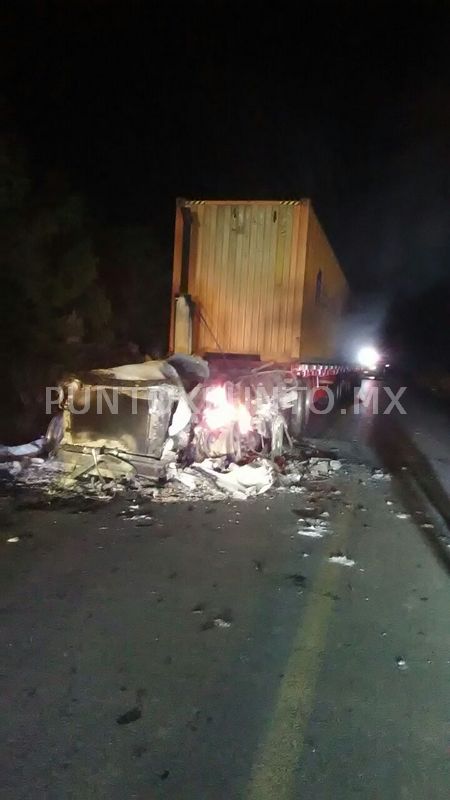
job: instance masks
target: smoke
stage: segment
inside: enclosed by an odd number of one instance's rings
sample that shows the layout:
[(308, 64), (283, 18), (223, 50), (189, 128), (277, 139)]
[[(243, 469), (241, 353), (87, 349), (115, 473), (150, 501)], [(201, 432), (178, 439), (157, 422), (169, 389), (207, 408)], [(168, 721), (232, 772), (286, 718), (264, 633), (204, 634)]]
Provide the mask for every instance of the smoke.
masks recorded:
[(384, 296), (376, 294), (359, 300), (356, 307), (349, 311), (341, 321), (337, 335), (338, 345), (338, 351), (346, 362), (352, 363), (356, 361), (357, 353), (362, 346), (370, 345), (378, 349), (383, 347), (384, 330), (388, 309), (388, 299)]

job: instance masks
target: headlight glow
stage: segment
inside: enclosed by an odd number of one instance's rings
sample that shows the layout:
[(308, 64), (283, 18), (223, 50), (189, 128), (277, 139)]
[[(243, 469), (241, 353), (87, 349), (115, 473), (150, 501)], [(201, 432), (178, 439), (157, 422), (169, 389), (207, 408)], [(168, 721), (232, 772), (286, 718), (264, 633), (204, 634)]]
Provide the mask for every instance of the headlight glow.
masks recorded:
[(359, 350), (357, 358), (359, 363), (364, 367), (371, 369), (375, 369), (380, 358), (379, 354), (375, 348), (371, 346), (364, 346)]

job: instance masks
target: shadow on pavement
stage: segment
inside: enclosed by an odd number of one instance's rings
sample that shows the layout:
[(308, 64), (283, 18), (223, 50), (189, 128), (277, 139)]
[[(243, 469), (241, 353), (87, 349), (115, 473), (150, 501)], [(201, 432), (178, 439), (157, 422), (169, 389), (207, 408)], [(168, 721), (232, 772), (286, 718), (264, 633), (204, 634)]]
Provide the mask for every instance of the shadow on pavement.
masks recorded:
[[(428, 500), (444, 521), (450, 532), (450, 499), (436, 475), (429, 459), (423, 454), (412, 440), (403, 426), (400, 417), (396, 416), (374, 415), (370, 444), (386, 470), (390, 472), (396, 481), (405, 506), (414, 514), (420, 499), (417, 487), (421, 490)], [(450, 571), (450, 535), (444, 536), (434, 529), (425, 529), (421, 526), (421, 532), (426, 536), (446, 568)]]

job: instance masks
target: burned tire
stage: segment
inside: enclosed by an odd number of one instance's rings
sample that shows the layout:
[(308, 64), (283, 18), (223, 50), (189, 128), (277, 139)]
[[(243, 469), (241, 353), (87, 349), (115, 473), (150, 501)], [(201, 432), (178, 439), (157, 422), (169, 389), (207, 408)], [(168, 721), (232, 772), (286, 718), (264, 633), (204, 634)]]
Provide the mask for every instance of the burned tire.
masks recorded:
[(311, 389), (305, 384), (299, 386), (299, 390), (297, 396), (295, 404), (291, 410), (290, 423), (289, 427), (291, 435), (296, 439), (299, 439), (305, 430), (308, 422), (310, 410)]

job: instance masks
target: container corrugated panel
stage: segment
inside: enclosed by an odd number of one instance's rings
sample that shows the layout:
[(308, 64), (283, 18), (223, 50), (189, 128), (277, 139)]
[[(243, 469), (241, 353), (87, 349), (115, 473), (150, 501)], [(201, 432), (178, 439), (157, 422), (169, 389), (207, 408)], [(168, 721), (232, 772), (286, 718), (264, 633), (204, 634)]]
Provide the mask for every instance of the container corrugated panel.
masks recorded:
[(311, 206), (310, 205), (303, 300), (300, 355), (303, 362), (335, 358), (339, 339), (339, 326), (346, 305), (349, 292), (348, 285), (332, 248)]
[(300, 356), (300, 321), (305, 262), (308, 202), (237, 201), (203, 202), (187, 201), (192, 220), (188, 288), (198, 310), (198, 318), (194, 335), (194, 350), (198, 353), (224, 352), (259, 356), (262, 360), (287, 361)]
[[(188, 293), (194, 301), (196, 311), (193, 322), (193, 352), (200, 354), (211, 353), (239, 354), (258, 357), (265, 361), (285, 362), (297, 359), (312, 362), (336, 358), (339, 323), (348, 297), (348, 286), (335, 255), (309, 201), (195, 201), (179, 200), (177, 209), (175, 235), (171, 328), (171, 349), (174, 345), (175, 296)], [(182, 352), (190, 352), (187, 340)]]

